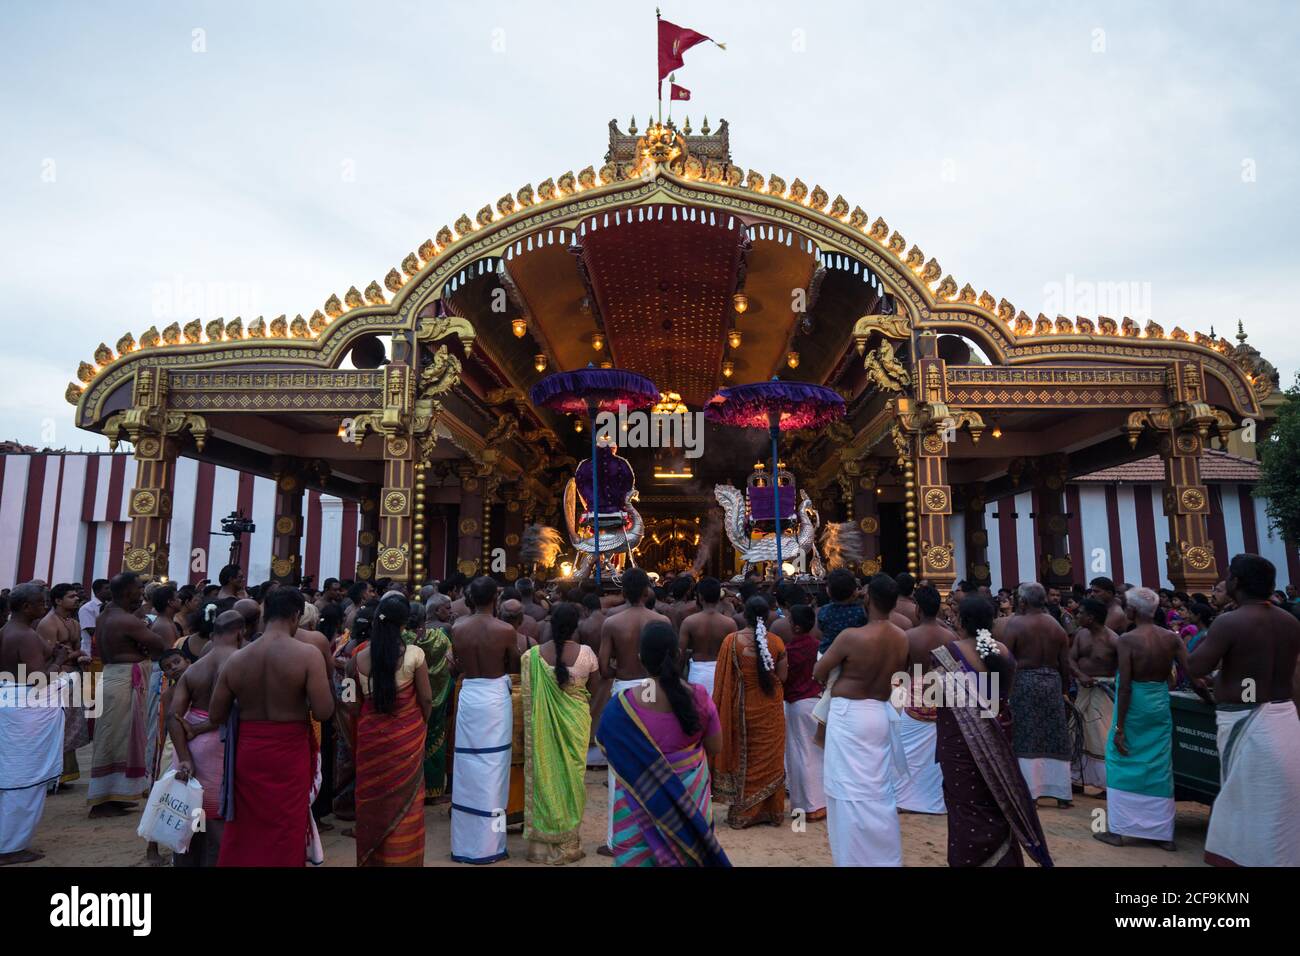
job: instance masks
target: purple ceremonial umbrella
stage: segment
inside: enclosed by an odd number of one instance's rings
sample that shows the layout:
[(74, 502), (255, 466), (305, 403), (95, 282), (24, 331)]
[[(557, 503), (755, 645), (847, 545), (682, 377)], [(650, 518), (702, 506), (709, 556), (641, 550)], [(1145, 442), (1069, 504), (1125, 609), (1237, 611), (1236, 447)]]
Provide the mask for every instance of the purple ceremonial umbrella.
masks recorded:
[(602, 369), (589, 364), (587, 368), (566, 372), (556, 372), (537, 382), (529, 391), (532, 404), (564, 413), (577, 413), (586, 411), (590, 420), (593, 524), (593, 538), (597, 586), (601, 579), (597, 444), (596, 418), (599, 413), (641, 409), (659, 402), (660, 394), (654, 383), (642, 375), (622, 369)]
[(845, 402), (838, 392), (825, 386), (798, 382), (782, 382), (775, 378), (768, 381), (722, 388), (705, 406), (704, 413), (707, 419), (731, 426), (750, 428), (767, 428), (771, 437), (773, 497), (777, 554), (775, 578), (779, 584), (782, 574), (780, 497), (777, 483), (779, 435), (781, 431), (821, 427), (845, 415)]

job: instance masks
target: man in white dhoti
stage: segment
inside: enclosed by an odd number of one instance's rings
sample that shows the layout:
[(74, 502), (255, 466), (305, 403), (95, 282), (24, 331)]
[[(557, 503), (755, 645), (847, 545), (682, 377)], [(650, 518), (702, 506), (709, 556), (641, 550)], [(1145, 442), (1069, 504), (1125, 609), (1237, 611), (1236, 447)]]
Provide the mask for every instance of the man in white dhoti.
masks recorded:
[(64, 683), (57, 673), (56, 657), (63, 653), (62, 644), (50, 649), (32, 627), (46, 612), (45, 588), (31, 582), (14, 588), (9, 595), (11, 617), (0, 633), (0, 865), (34, 862), (45, 855), (30, 849), (30, 841), (40, 821), (49, 784), (59, 778), (63, 764), (64, 713), (60, 693)]
[(453, 656), (462, 677), (457, 696), (451, 800), (451, 857), (456, 862), (486, 864), (507, 858), (506, 837), (513, 730), (510, 671), (519, 671), (519, 643), (515, 629), (493, 615), (497, 584), (492, 578), (478, 577), (468, 587), (467, 600), (474, 612), (457, 620), (452, 629)]
[(816, 741), (819, 724), (813, 713), (822, 693), (820, 685), (812, 678), (818, 652), (815, 612), (809, 604), (795, 604), (788, 609), (790, 637), (786, 640), (787, 676), (783, 686), (786, 736), (785, 757), (787, 785), (792, 816), (801, 812), (808, 821), (824, 819), (827, 815), (824, 782), (824, 749)]
[(868, 586), (868, 624), (841, 631), (814, 668), (814, 678), (823, 683), (837, 667), (841, 670), (834, 684), (826, 727), (824, 776), (831, 852), (835, 866), (902, 866), (902, 851), (893, 774), (895, 765), (904, 773), (906, 764), (898, 734), (898, 716), (890, 701), (894, 676), (906, 667), (909, 646), (903, 630), (889, 620), (898, 594), (896, 581), (884, 574), (873, 577)]
[(718, 652), (726, 636), (738, 629), (731, 615), (722, 613), (718, 607), (721, 596), (721, 586), (718, 579), (707, 577), (700, 580), (696, 587), (696, 598), (700, 610), (686, 617), (680, 626), (679, 645), (682, 652), (689, 654), (690, 664), (688, 682), (703, 685), (712, 697)]
[(1113, 719), (1116, 692), (1115, 679), (1117, 672), (1117, 634), (1105, 624), (1110, 609), (1098, 599), (1084, 598), (1076, 615), (1077, 628), (1072, 639), (1069, 657), (1071, 672), (1078, 686), (1075, 707), (1079, 714), (1081, 726), (1078, 732), (1082, 737), (1078, 758), (1073, 761), (1071, 771), (1073, 785), (1081, 793), (1086, 786), (1093, 786), (1104, 792), (1107, 786), (1106, 767), (1106, 749), (1108, 736)]
[(1222, 786), (1213, 806), (1205, 848), (1205, 861), (1217, 865), (1260, 866), (1300, 866), (1300, 722), (1297, 717), (1293, 683), (1300, 646), (1300, 624), (1292, 614), (1271, 604), (1268, 599), (1275, 585), (1275, 570), (1271, 562), (1257, 555), (1241, 554), (1231, 560), (1226, 588), (1237, 609), (1220, 614), (1188, 659), (1188, 673), (1196, 679), (1219, 669), (1215, 687)]
[(933, 701), (927, 707), (924, 691), (924, 674), (933, 668), (931, 652), (953, 640), (956, 634), (937, 620), (942, 601), (939, 591), (929, 586), (915, 588), (912, 597), (920, 623), (906, 631), (909, 649), (908, 680), (904, 686), (909, 692), (899, 715), (899, 734), (906, 760), (906, 773), (895, 773), (894, 780), (899, 811), (937, 815), (945, 813), (942, 769), (936, 761), (937, 729), (937, 709)]

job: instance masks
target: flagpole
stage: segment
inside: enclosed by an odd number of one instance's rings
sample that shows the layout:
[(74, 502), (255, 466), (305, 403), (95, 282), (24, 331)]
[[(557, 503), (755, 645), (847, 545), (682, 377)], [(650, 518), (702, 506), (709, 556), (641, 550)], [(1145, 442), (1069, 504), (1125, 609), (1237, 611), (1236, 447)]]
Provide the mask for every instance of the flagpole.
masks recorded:
[(661, 18), (660, 8), (656, 7), (656, 70), (657, 78), (658, 112), (659, 122), (662, 126), (663, 119), (662, 96), (662, 78), (658, 77), (659, 61), (659, 22)]

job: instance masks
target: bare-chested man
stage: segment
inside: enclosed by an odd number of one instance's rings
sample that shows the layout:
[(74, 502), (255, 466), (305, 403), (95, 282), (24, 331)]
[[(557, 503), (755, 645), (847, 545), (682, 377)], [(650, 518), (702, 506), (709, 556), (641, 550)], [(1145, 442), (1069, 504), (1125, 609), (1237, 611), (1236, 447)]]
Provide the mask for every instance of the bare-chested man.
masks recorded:
[(110, 581), (111, 602), (103, 607), (96, 621), (96, 642), (104, 664), (99, 683), (102, 712), (96, 720), (88, 800), (91, 817), (120, 815), (133, 809), (135, 802), (147, 795), (149, 786), (148, 768), (143, 760), (151, 722), (147, 710), (147, 692), (154, 663), (169, 646), (137, 613), (141, 606), (141, 582), (133, 572), (121, 572)]
[(828, 835), (835, 866), (902, 866), (901, 835), (891, 765), (892, 756), (890, 699), (895, 675), (904, 670), (908, 659), (908, 642), (903, 630), (891, 621), (898, 594), (897, 582), (886, 574), (875, 575), (868, 584), (867, 625), (841, 630), (814, 669), (814, 678), (825, 685), (837, 667), (826, 725), (824, 766)]
[(899, 589), (899, 598), (895, 610), (897, 614), (907, 619), (908, 623), (904, 629), (906, 630), (919, 624), (921, 620), (914, 594), (916, 586), (915, 578), (909, 572), (902, 572), (896, 576), (895, 580)]
[(705, 686), (712, 697), (718, 652), (727, 635), (736, 631), (734, 618), (718, 609), (722, 590), (717, 578), (705, 577), (700, 580), (695, 588), (699, 611), (683, 619), (679, 635), (679, 647), (683, 658), (689, 653), (690, 667), (688, 677), (689, 682)]
[[(646, 625), (657, 622), (671, 624), (667, 617), (647, 608), (646, 603), (651, 594), (649, 579), (645, 571), (639, 568), (632, 568), (622, 575), (622, 596), (627, 606), (617, 614), (609, 614), (602, 625), (598, 657), (601, 674), (611, 681), (610, 698), (626, 688), (642, 684), (648, 676), (640, 660), (639, 651), (641, 634)], [(597, 851), (601, 856), (612, 856), (614, 775), (611, 769), (608, 774), (609, 807), (606, 844)]]
[(520, 672), (519, 636), (513, 627), (493, 614), (498, 585), (491, 577), (476, 577), (467, 588), (473, 612), (457, 619), (450, 630), (455, 671), (463, 677), (456, 708), (455, 761), (452, 796), (451, 853), (454, 862), (491, 863), (506, 858), (505, 817), (509, 800), (510, 772), (514, 733), (511, 674)]
[(518, 578), (515, 583), (515, 587), (519, 595), (524, 613), (536, 622), (540, 622), (548, 616), (548, 609), (538, 600), (534, 583), (530, 578)]
[(1071, 672), (1079, 688), (1075, 704), (1082, 721), (1082, 748), (1079, 760), (1072, 767), (1072, 785), (1077, 792), (1085, 792), (1085, 787), (1094, 786), (1104, 793), (1106, 786), (1106, 742), (1113, 719), (1115, 695), (1115, 678), (1118, 671), (1118, 635), (1106, 625), (1110, 608), (1100, 600), (1088, 596), (1081, 601), (1076, 616), (1077, 628), (1072, 637), (1069, 658)]
[(924, 675), (934, 668), (930, 652), (956, 639), (954, 631), (939, 620), (943, 598), (935, 588), (925, 585), (913, 589), (913, 599), (919, 623), (905, 632), (908, 644), (907, 682), (904, 686), (911, 691), (900, 715), (900, 735), (907, 760), (908, 774), (899, 773), (895, 764), (892, 768), (899, 812), (941, 814), (945, 812), (942, 769), (935, 759), (937, 743), (937, 709), (923, 705)]
[(1219, 615), (1188, 659), (1188, 672), (1194, 679), (1218, 671), (1214, 684), (1222, 783), (1212, 811), (1205, 851), (1207, 862), (1245, 866), (1300, 866), (1300, 728), (1295, 705), (1297, 660), (1300, 655), (1300, 624), (1292, 614), (1269, 603), (1276, 576), (1274, 565), (1260, 555), (1239, 554), (1231, 560), (1225, 590), (1235, 610)]
[(70, 657), (80, 657), (81, 638), (77, 612), (81, 601), (76, 584), (59, 584), (51, 588), (49, 596), (50, 609), (40, 620), (36, 627), (37, 632), (52, 650), (55, 645), (61, 644), (66, 647)]
[(251, 642), (259, 636), (262, 628), (262, 607), (254, 600), (250, 598), (243, 598), (234, 602), (233, 609), (240, 614), (244, 621), (245, 642)]
[(1089, 584), (1089, 596), (1105, 605), (1107, 609), (1104, 625), (1117, 635), (1126, 630), (1129, 625), (1129, 619), (1124, 606), (1118, 596), (1116, 586), (1112, 579), (1105, 577), (1095, 577)]
[(538, 620), (526, 614), (522, 602), (515, 597), (501, 602), (498, 613), (500, 618), (516, 630), (521, 640), (521, 655), (529, 647), (538, 643), (540, 627)]
[[(595, 734), (602, 713), (609, 699), (611, 681), (597, 669), (588, 678), (586, 686), (590, 695), (589, 710), (591, 717), (591, 737), (589, 743), (587, 762), (589, 768), (605, 768), (607, 764), (603, 753), (595, 743)], [(582, 608), (582, 616), (578, 626), (577, 636), (579, 641), (591, 648), (594, 655), (599, 653), (602, 627), (607, 615), (600, 605), (599, 597), (593, 592), (581, 592), (578, 602)], [(542, 641), (549, 639), (550, 621), (543, 623)]]
[(217, 864), (223, 824), (220, 811), (220, 793), (225, 762), (224, 742), (209, 714), (212, 693), (223, 665), (243, 644), (244, 620), (238, 612), (229, 609), (216, 618), (206, 653), (183, 673), (173, 689), (167, 727), (175, 750), (178, 780), (186, 780), (193, 774), (203, 787), (203, 808), (205, 827), (193, 834), (187, 853), (173, 855), (174, 866), (211, 867)]
[(1017, 612), (1004, 621), (998, 636), (1018, 662), (1009, 701), (1014, 723), (1013, 748), (1033, 800), (1045, 796), (1056, 798), (1059, 807), (1071, 806), (1070, 748), (1065, 706), (1065, 693), (1069, 680), (1069, 639), (1064, 629), (1045, 609), (1046, 591), (1037, 581), (1020, 584), (1017, 590)]
[(46, 644), (33, 625), (44, 617), (47, 606), (45, 588), (33, 582), (15, 586), (8, 594), (10, 617), (0, 630), (0, 866), (31, 862), (41, 859), (45, 854), (31, 849), (29, 844), (42, 816), (49, 783), (58, 778), (63, 762), (64, 708), (37, 704), (51, 692), (48, 681), (59, 669), (68, 652), (65, 643)]
[(1151, 589), (1139, 587), (1127, 590), (1125, 600), (1133, 626), (1117, 638), (1118, 682), (1113, 730), (1106, 749), (1107, 797), (1107, 831), (1094, 833), (1094, 838), (1118, 847), (1130, 842), (1155, 842), (1167, 851), (1177, 849), (1173, 843), (1175, 810), (1172, 756), (1173, 723), (1169, 695), (1175, 660), (1186, 668), (1187, 657), (1184, 643), (1175, 633), (1154, 623), (1160, 597)]
[(209, 717), (213, 724), (227, 724), (227, 736), (234, 735), (234, 764), (218, 860), (219, 866), (275, 866), (298, 867), (323, 860), (310, 808), (316, 762), (311, 717), (324, 722), (334, 715), (335, 701), (327, 667), (316, 647), (295, 638), (305, 604), (301, 591), (283, 586), (268, 593), (262, 611), (263, 630), (259, 638), (235, 651), (220, 669), (210, 701)]

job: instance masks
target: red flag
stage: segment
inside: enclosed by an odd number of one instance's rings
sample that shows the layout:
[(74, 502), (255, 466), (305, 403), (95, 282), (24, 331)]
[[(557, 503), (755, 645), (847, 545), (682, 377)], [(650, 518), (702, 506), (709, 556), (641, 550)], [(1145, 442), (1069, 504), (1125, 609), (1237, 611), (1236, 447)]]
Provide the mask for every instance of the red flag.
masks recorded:
[(670, 100), (675, 101), (689, 101), (691, 97), (690, 90), (674, 83), (670, 83)]
[(659, 76), (660, 81), (675, 69), (684, 65), (682, 54), (693, 46), (706, 41), (715, 42), (709, 37), (690, 29), (678, 26), (670, 22), (658, 19), (658, 42)]

